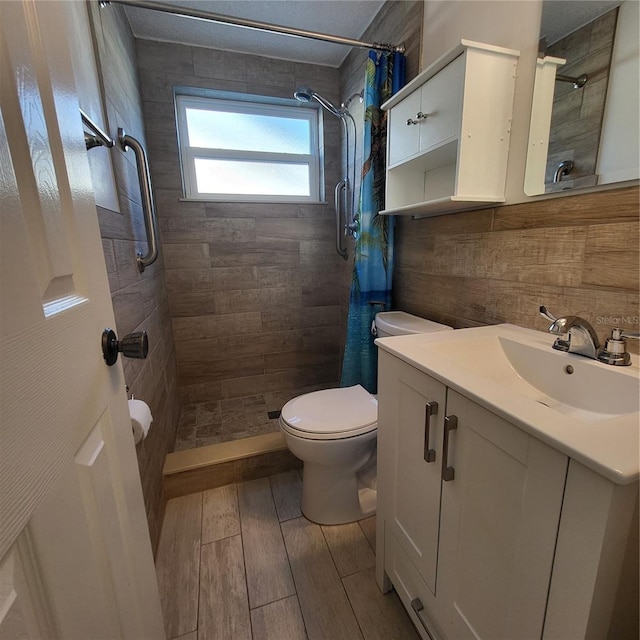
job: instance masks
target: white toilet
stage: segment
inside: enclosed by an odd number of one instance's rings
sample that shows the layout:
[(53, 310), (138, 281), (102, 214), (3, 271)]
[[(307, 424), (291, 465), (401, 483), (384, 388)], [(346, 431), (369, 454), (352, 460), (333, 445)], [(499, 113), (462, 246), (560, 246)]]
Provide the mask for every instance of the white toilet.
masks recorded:
[[(374, 515), (376, 507), (376, 471), (377, 399), (361, 386), (357, 385), (352, 387), (328, 389), (298, 396), (286, 403), (282, 409), (279, 423), (289, 450), (304, 463), (303, 474), (302, 512), (312, 522), (328, 525), (352, 522)], [(453, 328), (399, 311), (377, 313), (374, 334), (379, 337), (449, 330)]]

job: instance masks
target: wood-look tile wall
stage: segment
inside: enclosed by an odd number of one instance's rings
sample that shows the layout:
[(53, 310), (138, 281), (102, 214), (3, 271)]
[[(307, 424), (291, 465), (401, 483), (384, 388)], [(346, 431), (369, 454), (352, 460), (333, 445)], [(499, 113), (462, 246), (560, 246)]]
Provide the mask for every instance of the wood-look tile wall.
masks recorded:
[[(574, 89), (572, 83), (556, 82), (550, 133), (546, 175), (547, 191), (571, 187), (591, 186), (596, 184), (596, 163), (611, 61), (618, 9), (616, 8), (548, 47), (547, 55), (566, 59), (567, 63), (559, 68), (558, 74), (575, 78), (585, 73), (589, 80), (581, 89)], [(566, 159), (574, 162), (574, 167), (570, 175), (563, 179), (561, 185), (553, 185), (553, 177), (558, 164)]]
[[(126, 382), (135, 396), (149, 404), (155, 420), (148, 435), (136, 448), (149, 527), (154, 552), (157, 546), (164, 513), (163, 470), (165, 455), (173, 448), (180, 410), (177, 388), (176, 361), (162, 256), (141, 275), (138, 271), (135, 258), (137, 251), (147, 252), (146, 238), (133, 152), (122, 153), (119, 149), (105, 150), (95, 149), (90, 153), (110, 153), (117, 182), (119, 211), (98, 207), (98, 214), (115, 316), (117, 335), (122, 336), (134, 331), (147, 330), (150, 348), (147, 360), (122, 359)], [(110, 135), (116, 139), (118, 126), (144, 143), (145, 129), (137, 77), (135, 43), (122, 9), (114, 4), (102, 12), (96, 3), (89, 5), (97, 49), (107, 111)]]
[[(591, 322), (602, 340), (615, 325), (638, 332), (640, 271), (639, 256), (639, 188), (631, 187), (622, 189), (572, 196), (419, 220), (401, 217), (397, 229), (394, 307), (459, 328), (486, 324), (511, 323), (544, 331), (549, 323), (538, 315), (539, 305), (545, 305), (557, 315), (579, 315)], [(637, 341), (630, 341), (629, 348), (638, 352)]]
[[(183, 201), (174, 109), (173, 86), (195, 87), (290, 99), (297, 85), (308, 84), (331, 100), (338, 102), (338, 69), (176, 44), (137, 40), (137, 52), (148, 138), (151, 175), (154, 183), (165, 261), (168, 296), (175, 338), (181, 399), (184, 405), (286, 390), (300, 393), (310, 388), (337, 385), (341, 360), (340, 346), (343, 337), (342, 302), (343, 292), (336, 284), (344, 279), (345, 262), (334, 252), (334, 212), (331, 204), (224, 203)], [(324, 116), (326, 192), (330, 201), (340, 173), (340, 122), (328, 114)]]

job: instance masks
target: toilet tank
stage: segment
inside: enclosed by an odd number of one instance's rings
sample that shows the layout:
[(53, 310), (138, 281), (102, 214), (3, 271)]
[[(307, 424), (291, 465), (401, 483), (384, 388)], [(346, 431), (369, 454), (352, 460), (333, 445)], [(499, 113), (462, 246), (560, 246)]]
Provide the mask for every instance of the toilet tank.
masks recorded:
[(384, 337), (432, 332), (446, 330), (454, 330), (450, 326), (442, 324), (400, 311), (389, 311), (376, 314), (375, 319), (375, 335), (380, 338)]

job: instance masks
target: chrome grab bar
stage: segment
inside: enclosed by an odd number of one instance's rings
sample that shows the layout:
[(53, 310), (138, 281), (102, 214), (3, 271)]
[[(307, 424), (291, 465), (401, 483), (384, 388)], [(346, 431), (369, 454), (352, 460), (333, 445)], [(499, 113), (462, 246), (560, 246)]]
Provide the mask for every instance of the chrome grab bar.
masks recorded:
[(342, 247), (342, 239), (344, 232), (344, 227), (342, 219), (342, 210), (340, 192), (346, 191), (347, 181), (343, 179), (336, 184), (334, 191), (334, 203), (336, 219), (336, 248), (337, 252), (343, 259), (348, 260), (348, 251)]
[(87, 150), (99, 146), (104, 146), (110, 148), (114, 146), (114, 141), (92, 121), (90, 117), (81, 109), (79, 109), (83, 123), (92, 133), (91, 135), (85, 131), (84, 135), (85, 139), (85, 145)]
[(123, 128), (118, 128), (118, 137), (122, 150), (126, 152), (127, 148), (132, 149), (135, 155), (143, 209), (145, 226), (148, 243), (148, 254), (137, 253), (136, 257), (139, 271), (144, 272), (145, 268), (153, 263), (158, 258), (157, 233), (157, 223), (147, 156), (144, 149), (137, 139), (125, 134)]

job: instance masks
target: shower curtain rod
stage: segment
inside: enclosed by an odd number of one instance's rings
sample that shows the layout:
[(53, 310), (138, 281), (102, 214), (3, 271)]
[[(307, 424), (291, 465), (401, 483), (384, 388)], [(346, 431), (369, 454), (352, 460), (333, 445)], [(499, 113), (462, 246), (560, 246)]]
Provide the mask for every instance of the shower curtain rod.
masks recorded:
[(158, 2), (133, 0), (102, 0), (99, 5), (117, 4), (167, 13), (195, 19), (236, 26), (251, 29), (271, 32), (294, 37), (307, 38), (355, 47), (385, 51), (405, 53), (405, 44), (396, 45), (364, 42), (359, 40), (342, 37), (251, 20), (203, 11)]

